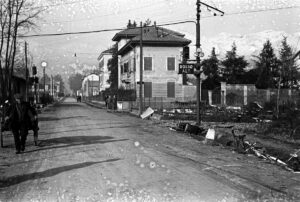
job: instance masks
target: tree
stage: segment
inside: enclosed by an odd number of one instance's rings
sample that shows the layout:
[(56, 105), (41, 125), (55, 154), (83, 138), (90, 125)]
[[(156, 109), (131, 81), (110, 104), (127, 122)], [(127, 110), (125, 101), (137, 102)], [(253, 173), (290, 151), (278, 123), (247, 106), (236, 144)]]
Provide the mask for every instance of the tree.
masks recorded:
[(259, 75), (258, 79), (256, 83), (256, 87), (262, 89), (270, 88), (274, 88), (276, 83), (275, 77), (279, 77), (279, 61), (275, 55), (274, 52), (271, 42), (268, 39), (265, 44), (264, 43), (263, 48), (260, 54), (256, 58), (255, 64), (259, 71)]
[(55, 83), (56, 82), (60, 82), (60, 87), (59, 92), (63, 93), (65, 88), (64, 86), (64, 82), (61, 75), (59, 74), (55, 75), (53, 78)]
[(110, 59), (109, 60), (107, 66), (108, 64), (108, 69), (110, 72), (109, 78), (106, 82), (110, 84), (110, 89), (113, 90), (119, 89), (118, 88), (118, 53), (117, 55), (118, 48), (117, 44), (114, 44), (112, 48), (113, 50), (112, 54), (112, 58)]
[(280, 65), (281, 63), (280, 71), (282, 79), (283, 88), (291, 88), (296, 85), (297, 85), (297, 76), (298, 72), (297, 70), (297, 66), (295, 62), (292, 58), (294, 54), (291, 47), (287, 43), (287, 37), (284, 37), (281, 43), (281, 48), (279, 51), (279, 55)]
[(1, 0), (0, 3), (0, 94), (2, 94), (2, 99), (12, 98), (13, 92), (12, 80), (15, 63), (16, 52), (19, 38), (17, 37), (23, 34), (31, 28), (35, 26), (35, 20), (42, 11), (39, 7), (34, 6), (35, 2), (30, 0)]
[(81, 89), (82, 85), (82, 81), (84, 77), (84, 76), (78, 73), (70, 76), (68, 82), (69, 80), (69, 83), (70, 89), (74, 92), (72, 93), (76, 93), (76, 91)]
[[(45, 78), (47, 78), (45, 80), (45, 84), (50, 84), (51, 80), (52, 79), (48, 76), (50, 75), (45, 74)], [(39, 80), (40, 85), (44, 85), (44, 76), (42, 78), (41, 76), (40, 82)]]
[(243, 81), (243, 84), (255, 84), (257, 81), (258, 75), (259, 77), (259, 72), (258, 68), (255, 68), (248, 71), (244, 71), (246, 72), (244, 73), (242, 81)]
[(245, 74), (245, 70), (243, 70), (247, 67), (248, 63), (244, 58), (244, 56), (237, 56), (236, 50), (237, 50), (235, 43), (233, 43), (231, 51), (227, 51), (225, 58), (226, 59), (221, 62), (223, 66), (224, 65), (225, 69), (224, 67), (223, 77), (226, 82), (232, 84), (244, 84), (244, 83), (243, 79)]
[(203, 72), (207, 77), (204, 81), (202, 85), (203, 88), (211, 90), (215, 89), (216, 87), (220, 85), (219, 80), (220, 82), (219, 65), (219, 61), (217, 57), (215, 52), (215, 48), (213, 48), (211, 54), (210, 58), (203, 60), (202, 64), (203, 68)]

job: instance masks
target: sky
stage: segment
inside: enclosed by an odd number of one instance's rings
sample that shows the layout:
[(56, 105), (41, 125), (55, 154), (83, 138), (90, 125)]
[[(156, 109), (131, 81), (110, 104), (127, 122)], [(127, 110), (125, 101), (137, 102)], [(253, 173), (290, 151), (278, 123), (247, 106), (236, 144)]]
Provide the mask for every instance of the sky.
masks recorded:
[[(196, 0), (83, 0), (35, 0), (36, 6), (45, 9), (37, 23), (38, 27), (27, 34), (49, 34), (101, 30), (106, 29), (125, 28), (129, 19), (138, 23), (144, 22), (148, 19), (158, 24), (162, 24), (196, 19)], [(201, 5), (201, 43), (204, 48), (205, 55), (209, 55), (209, 51), (216, 43), (220, 48), (221, 53), (227, 51), (222, 48), (222, 43), (227, 42), (226, 49), (233, 41), (231, 40), (238, 40), (239, 44), (247, 44), (251, 42), (252, 38), (242, 38), (248, 36), (259, 38), (261, 43), (271, 36), (274, 40), (282, 35), (292, 36), (291, 44), (295, 49), (299, 49), (300, 29), (300, 0), (207, 0), (202, 1), (225, 12), (224, 16), (219, 15), (215, 16), (213, 10)], [(29, 45), (29, 50), (36, 65), (40, 66), (41, 61), (47, 61), (48, 65), (46, 70), (48, 74), (53, 74), (60, 73), (65, 77), (83, 68), (96, 68), (98, 64), (97, 58), (101, 52), (107, 49), (113, 45), (112, 37), (118, 32), (105, 32), (99, 33), (44, 37), (29, 37), (25, 38)], [(195, 24), (191, 23), (177, 25), (167, 26), (166, 27), (186, 34), (186, 38), (192, 40), (191, 46), (195, 46)], [(253, 48), (257, 51), (257, 47)]]

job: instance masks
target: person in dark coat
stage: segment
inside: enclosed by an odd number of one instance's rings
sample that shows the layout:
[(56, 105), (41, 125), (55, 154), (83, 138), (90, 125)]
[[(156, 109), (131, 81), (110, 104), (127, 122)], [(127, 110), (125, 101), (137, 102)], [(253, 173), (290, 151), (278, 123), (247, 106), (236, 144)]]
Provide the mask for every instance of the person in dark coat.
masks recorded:
[(32, 130), (34, 134), (34, 142), (36, 147), (38, 143), (38, 129), (39, 131), (38, 122), (38, 114), (34, 103), (32, 102), (31, 101), (28, 107), (29, 111), (28, 109), (28, 114), (30, 121), (29, 127), (28, 130)]
[(30, 124), (30, 119), (28, 111), (29, 111), (29, 103), (23, 102), (23, 98), (20, 94), (16, 94), (9, 108), (6, 113), (5, 121), (9, 122), (9, 126), (13, 134), (15, 143), (16, 153), (19, 154), (20, 152), (25, 150), (25, 146), (28, 133), (28, 129)]

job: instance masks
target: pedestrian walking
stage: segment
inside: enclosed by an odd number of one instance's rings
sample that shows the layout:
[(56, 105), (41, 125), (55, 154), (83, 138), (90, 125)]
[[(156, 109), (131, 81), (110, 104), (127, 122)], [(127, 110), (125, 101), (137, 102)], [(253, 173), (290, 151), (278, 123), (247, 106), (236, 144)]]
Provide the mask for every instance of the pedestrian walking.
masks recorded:
[(115, 94), (112, 99), (113, 110), (116, 110), (117, 108), (117, 98)]
[(13, 134), (15, 143), (16, 153), (17, 154), (21, 153), (20, 152), (25, 150), (25, 146), (28, 133), (28, 130), (30, 122), (29, 114), (28, 112), (29, 108), (28, 103), (24, 102), (23, 98), (20, 94), (16, 94), (14, 97), (10, 106), (6, 113), (5, 118), (5, 122), (9, 123), (9, 127)]
[(111, 109), (112, 108), (112, 104), (110, 103), (112, 103), (112, 99), (110, 95), (109, 95), (107, 99), (107, 109)]
[(108, 96), (106, 94), (104, 98), (106, 110), (108, 107)]
[(29, 104), (29, 108), (28, 113), (30, 120), (30, 124), (28, 130), (32, 130), (33, 131), (34, 139), (35, 146), (37, 146), (38, 142), (38, 129), (39, 131), (38, 122), (38, 114), (36, 108), (36, 107), (33, 102), (30, 102)]

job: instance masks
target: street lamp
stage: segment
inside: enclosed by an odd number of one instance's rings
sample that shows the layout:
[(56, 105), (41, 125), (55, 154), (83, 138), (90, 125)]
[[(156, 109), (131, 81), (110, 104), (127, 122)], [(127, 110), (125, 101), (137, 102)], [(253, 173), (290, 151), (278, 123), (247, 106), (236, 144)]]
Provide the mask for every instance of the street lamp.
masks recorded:
[(44, 97), (46, 93), (45, 90), (46, 92), (46, 84), (45, 79), (46, 81), (45, 74), (45, 69), (47, 65), (47, 62), (43, 61), (41, 64), (42, 68), (43, 66), (43, 70), (44, 84)]

